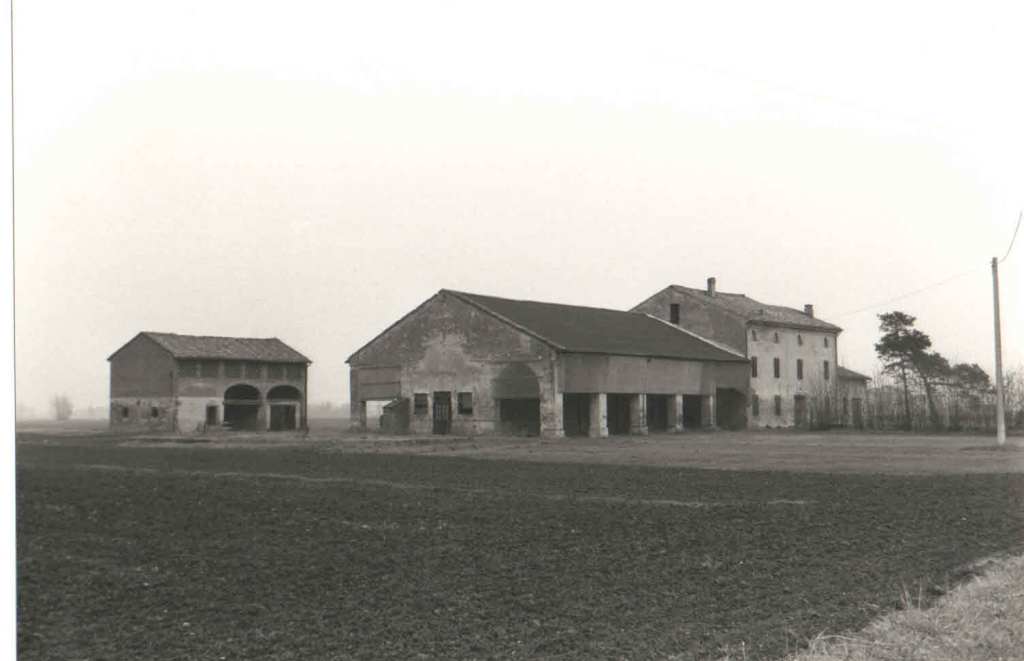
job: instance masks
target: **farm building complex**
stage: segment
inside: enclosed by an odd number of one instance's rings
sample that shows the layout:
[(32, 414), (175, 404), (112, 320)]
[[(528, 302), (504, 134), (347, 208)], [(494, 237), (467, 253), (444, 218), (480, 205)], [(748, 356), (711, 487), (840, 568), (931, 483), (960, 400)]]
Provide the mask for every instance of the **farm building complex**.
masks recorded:
[(805, 427), (811, 424), (827, 424), (838, 419), (833, 409), (839, 392), (836, 376), (838, 336), (842, 329), (815, 317), (813, 305), (805, 305), (803, 311), (788, 307), (766, 304), (741, 294), (718, 292), (715, 278), (709, 278), (705, 290), (671, 284), (632, 309), (655, 316), (724, 345), (749, 359), (749, 395), (744, 409), (749, 427)]
[(743, 352), (644, 313), (518, 300), (441, 290), (349, 357), (352, 419), (365, 428), (369, 404), (385, 402), (382, 427), (396, 432), (469, 434), (495, 432), (550, 436), (622, 434), (716, 426), (744, 427), (750, 365)]
[(307, 369), (312, 361), (276, 338), (263, 339), (182, 335), (166, 333), (141, 332), (110, 356), (110, 427), (189, 432), (215, 428), (257, 430), (292, 430), (306, 427), (307, 403)]

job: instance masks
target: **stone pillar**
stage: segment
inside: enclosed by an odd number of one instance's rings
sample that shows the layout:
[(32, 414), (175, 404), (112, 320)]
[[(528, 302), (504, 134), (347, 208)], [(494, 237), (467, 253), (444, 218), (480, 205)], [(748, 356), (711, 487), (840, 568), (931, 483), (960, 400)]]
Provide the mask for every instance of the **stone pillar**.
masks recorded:
[(362, 431), (367, 430), (367, 405), (366, 401), (357, 402), (358, 409), (357, 428)]
[(714, 394), (702, 396), (701, 401), (702, 409), (701, 413), (702, 425), (705, 429), (715, 428), (717, 425), (717, 416), (715, 396)]
[(608, 437), (607, 414), (607, 393), (598, 393), (590, 396), (590, 428), (588, 432), (589, 437), (598, 438)]
[(224, 405), (222, 401), (217, 405), (217, 418), (216, 425), (223, 425), (224, 421)]
[(680, 432), (684, 431), (684, 400), (682, 394), (676, 394), (674, 397), (674, 419), (672, 422), (671, 429), (676, 432)]
[(270, 406), (268, 402), (265, 401), (260, 404), (260, 408), (258, 416), (259, 425), (264, 431), (269, 431), (270, 427)]
[(630, 404), (630, 433), (633, 435), (644, 435), (648, 434), (648, 430), (646, 414), (646, 394), (641, 393), (631, 395), (629, 400)]
[(565, 435), (564, 429), (563, 408), (563, 399), (561, 393), (552, 392), (549, 396), (542, 392), (542, 397), (540, 402), (541, 430), (541, 436), (551, 438), (563, 438)]

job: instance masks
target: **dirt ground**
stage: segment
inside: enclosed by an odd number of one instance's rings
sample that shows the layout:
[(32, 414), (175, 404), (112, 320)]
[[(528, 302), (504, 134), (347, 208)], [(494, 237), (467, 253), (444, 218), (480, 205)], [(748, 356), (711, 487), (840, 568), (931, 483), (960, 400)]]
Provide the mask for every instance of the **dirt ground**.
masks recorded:
[(938, 435), (856, 432), (841, 430), (814, 433), (789, 431), (693, 432), (639, 436), (615, 436), (601, 439), (581, 438), (550, 439), (495, 437), (421, 436), (391, 436), (347, 431), (347, 420), (311, 420), (309, 433), (281, 434), (221, 433), (202, 436), (181, 436), (170, 434), (121, 434), (108, 432), (103, 422), (87, 421), (58, 424), (46, 422), (18, 425), (19, 443), (76, 443), (131, 446), (249, 447), (255, 449), (288, 446), (313, 446), (323, 451), (448, 456), (487, 459), (590, 464), (689, 467), (707, 469), (900, 474), (1024, 472), (1024, 438), (1014, 435), (1002, 448), (996, 446), (994, 437), (950, 434)]

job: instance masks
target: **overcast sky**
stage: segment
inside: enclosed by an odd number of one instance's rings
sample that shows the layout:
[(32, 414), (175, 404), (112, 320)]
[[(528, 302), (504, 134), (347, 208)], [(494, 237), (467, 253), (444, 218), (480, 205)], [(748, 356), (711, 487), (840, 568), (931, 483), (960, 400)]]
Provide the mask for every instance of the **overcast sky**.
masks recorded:
[[(1024, 88), (1021, 84), (1024, 11), (1007, 6), (859, 3), (825, 9), (825, 3), (625, 3), (609, 10), (593, 3), (177, 2), (33, 2), (15, 4), (16, 274), (17, 387), (19, 401), (44, 412), (49, 395), (66, 391), (79, 407), (107, 404), (109, 355), (140, 330), (280, 338), (311, 357), (310, 401), (348, 401), (346, 356), (441, 287), (495, 295), (628, 309), (670, 283), (699, 286), (713, 274), (720, 289), (799, 308), (813, 302), (818, 316), (840, 325), (839, 360), (857, 371), (873, 370), (878, 312), (898, 308), (915, 315), (938, 349), (952, 359), (993, 367), (990, 257), (1004, 255), (1024, 199)], [(1024, 363), (1024, 236), (1001, 269), (1005, 362)], [(896, 303), (857, 311), (968, 271), (963, 276)]]

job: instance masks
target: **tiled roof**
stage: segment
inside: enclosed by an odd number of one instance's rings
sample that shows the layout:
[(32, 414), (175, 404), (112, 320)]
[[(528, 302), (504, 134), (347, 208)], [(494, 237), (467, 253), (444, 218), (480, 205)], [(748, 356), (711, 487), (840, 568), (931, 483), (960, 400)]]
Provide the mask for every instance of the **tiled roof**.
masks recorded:
[(673, 289), (702, 297), (708, 302), (739, 315), (748, 321), (824, 331), (839, 332), (842, 328), (817, 318), (809, 316), (802, 311), (789, 307), (766, 304), (741, 294), (721, 292), (716, 291), (713, 297), (706, 294), (706, 290), (678, 285), (672, 285)]
[(841, 366), (837, 366), (837, 375), (839, 379), (856, 380), (870, 380), (872, 378)]
[(508, 299), (447, 290), (441, 290), (514, 325), (563, 351), (571, 352), (670, 358), (705, 361), (748, 362), (742, 354), (646, 314), (580, 306)]
[(277, 338), (248, 338), (182, 335), (170, 333), (143, 332), (139, 334), (150, 338), (177, 358), (244, 360), (268, 362), (311, 363), (309, 359)]

